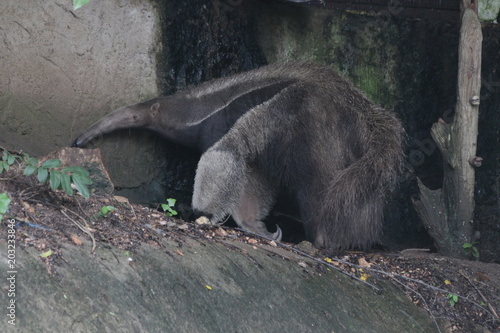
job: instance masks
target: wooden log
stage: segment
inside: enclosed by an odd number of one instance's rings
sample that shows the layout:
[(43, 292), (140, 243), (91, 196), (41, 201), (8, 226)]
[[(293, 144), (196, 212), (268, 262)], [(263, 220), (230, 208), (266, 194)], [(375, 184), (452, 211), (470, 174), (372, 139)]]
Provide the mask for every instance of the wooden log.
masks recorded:
[(477, 143), (479, 101), (481, 82), (481, 57), (482, 35), (480, 22), (473, 8), (468, 7), (464, 10), (462, 18), (462, 25), (460, 33), (458, 74), (457, 99), (454, 119), (451, 124), (440, 122), (435, 123), (431, 130), (431, 134), (443, 156), (444, 166), (444, 175), (443, 188), (436, 191), (429, 190), (419, 181), (419, 186), (421, 194), (420, 200), (414, 202), (415, 207), (440, 252), (447, 255), (458, 256), (463, 255), (462, 247), (464, 243), (471, 242), (473, 232), (475, 171), (472, 162), (475, 158)]

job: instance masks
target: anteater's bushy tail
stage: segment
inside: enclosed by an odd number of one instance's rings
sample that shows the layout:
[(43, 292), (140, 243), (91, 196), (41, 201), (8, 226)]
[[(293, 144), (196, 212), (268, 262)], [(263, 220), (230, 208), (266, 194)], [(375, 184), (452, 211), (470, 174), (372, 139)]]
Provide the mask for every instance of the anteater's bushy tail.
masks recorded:
[(403, 164), (403, 144), (404, 130), (399, 120), (391, 112), (375, 107), (366, 114), (366, 122), (369, 126), (369, 133), (365, 139), (367, 146), (366, 154), (345, 169), (335, 174), (325, 193), (323, 205), (320, 211), (320, 220), (323, 225), (326, 236), (322, 239), (323, 244), (315, 244), (329, 249), (366, 248), (373, 244), (379, 236), (382, 224), (385, 193), (395, 185)]

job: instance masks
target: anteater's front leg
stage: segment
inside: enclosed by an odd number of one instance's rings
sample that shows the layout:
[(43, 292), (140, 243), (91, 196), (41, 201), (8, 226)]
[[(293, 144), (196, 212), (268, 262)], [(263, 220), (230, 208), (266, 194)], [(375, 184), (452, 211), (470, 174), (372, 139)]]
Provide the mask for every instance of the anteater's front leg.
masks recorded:
[(207, 216), (213, 224), (221, 222), (227, 215), (231, 214), (239, 226), (252, 232), (275, 239), (281, 239), (281, 232), (279, 228), (274, 234), (267, 231), (265, 224), (261, 221), (268, 213), (274, 201), (275, 188), (262, 176), (255, 170), (249, 167), (241, 156), (235, 151), (226, 148), (231, 146), (218, 143), (202, 155), (198, 166), (195, 179), (193, 198), (193, 208), (198, 214)]
[(256, 169), (247, 166), (247, 172), (243, 192), (237, 205), (232, 209), (232, 216), (238, 225), (242, 228), (267, 237), (277, 240), (281, 240), (281, 230), (278, 226), (276, 233), (271, 233), (267, 230), (266, 225), (261, 221), (266, 217), (273, 206), (276, 194), (276, 186), (272, 183)]

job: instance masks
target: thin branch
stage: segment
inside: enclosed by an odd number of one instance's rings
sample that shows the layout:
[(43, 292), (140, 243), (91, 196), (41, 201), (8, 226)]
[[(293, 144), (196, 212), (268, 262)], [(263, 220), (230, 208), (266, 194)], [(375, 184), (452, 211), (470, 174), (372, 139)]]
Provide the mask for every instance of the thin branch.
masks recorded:
[(486, 304), (487, 304), (489, 308), (493, 314), (497, 319), (500, 319), (498, 315), (495, 310), (491, 304), (481, 292), (478, 287), (474, 284), (472, 282), (469, 277), (465, 275), (462, 271), (459, 271), (459, 275), (460, 273), (469, 283), (478, 293)]
[[(373, 271), (392, 278), (397, 277), (426, 286), (428, 288), (444, 293), (452, 293), (451, 291), (447, 290), (437, 287), (431, 285), (420, 280), (415, 279), (402, 275), (395, 273), (390, 273), (383, 271), (375, 269), (370, 268), (366, 268), (367, 271)], [(487, 311), (490, 315), (494, 316), (494, 314), (480, 304), (472, 300), (471, 300), (464, 296), (461, 296), (457, 294), (454, 294), (458, 297), (473, 304), (481, 309)]]
[[(283, 243), (275, 240), (271, 238), (267, 237), (239, 228), (234, 228), (237, 230), (268, 240), (273, 241), (277, 244), (282, 247), (290, 250), (319, 263), (333, 269), (358, 281), (369, 286), (374, 289), (377, 293), (381, 293), (381, 289), (372, 284), (365, 281), (359, 278), (354, 275), (347, 272), (321, 259), (319, 259), (307, 253), (297, 249), (292, 246)], [(346, 262), (339, 259), (332, 259), (332, 260), (343, 263), (348, 264), (357, 268), (365, 269), (364, 267)]]
[(83, 226), (68, 215), (64, 210), (67, 210), (80, 217), (81, 218), (79, 215), (72, 211), (64, 207), (60, 207), (64, 209), (59, 211), (64, 215), (71, 221), (79, 228), (91, 238), (93, 245), (91, 251), (91, 253), (94, 253), (96, 247), (96, 243), (95, 238), (92, 233), (87, 226)]
[[(330, 258), (334, 261), (345, 264), (358, 269), (362, 269), (368, 272), (381, 274), (395, 280), (394, 277), (398, 277), (424, 286), (430, 289), (444, 293), (451, 293), (451, 291), (436, 287), (422, 281), (391, 272), (386, 272), (381, 270), (365, 267), (336, 258)], [(270, 238), (253, 233), (236, 227), (237, 230), (251, 234), (271, 241), (274, 241), (279, 245), (326, 266), (330, 267), (363, 283), (375, 289), (378, 294), (381, 290), (377, 287), (350, 274), (337, 267), (297, 249), (281, 242), (278, 242)], [(464, 296), (458, 295), (456, 294), (458, 298), (465, 300), (487, 312), (493, 317), (498, 317), (494, 313), (480, 304)]]
[(411, 288), (400, 281), (396, 279), (393, 279), (393, 280), (401, 285), (405, 288), (408, 289), (415, 294), (419, 296), (419, 297), (423, 302), (435, 324), (437, 328), (440, 333), (442, 332), (437, 321), (435, 317), (432, 313), (430, 308), (427, 303), (424, 297), (417, 291), (412, 288)]

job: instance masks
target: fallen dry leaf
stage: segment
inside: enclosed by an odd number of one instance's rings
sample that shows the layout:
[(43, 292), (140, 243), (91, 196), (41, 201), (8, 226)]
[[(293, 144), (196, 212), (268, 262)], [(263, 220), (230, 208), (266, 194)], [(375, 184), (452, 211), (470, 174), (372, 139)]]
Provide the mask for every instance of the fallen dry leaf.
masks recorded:
[(176, 250), (176, 253), (182, 256), (184, 256), (184, 255), (180, 250)]
[(204, 216), (202, 216), (198, 218), (195, 221), (195, 223), (201, 225), (210, 224), (210, 222), (208, 218)]
[(372, 265), (368, 262), (367, 262), (365, 258), (362, 257), (358, 259), (358, 265), (360, 265), (362, 267), (366, 268), (370, 268), (371, 266)]
[(127, 198), (120, 196), (114, 196), (114, 198), (117, 202), (129, 204), (129, 200)]
[(70, 238), (73, 243), (77, 245), (82, 245), (83, 243), (83, 242), (80, 237), (74, 234), (70, 234)]
[(228, 235), (228, 234), (224, 229), (219, 227), (218, 229), (217, 227), (216, 234), (223, 237), (224, 237)]
[(367, 280), (370, 276), (369, 274), (363, 273), (360, 275), (360, 279), (363, 281), (367, 281)]
[(23, 201), (21, 203), (23, 208), (29, 213), (34, 215), (35, 211), (34, 207), (33, 207), (27, 203)]
[(52, 249), (49, 249), (49, 250), (43, 253), (39, 254), (39, 256), (43, 258), (47, 258), (53, 254), (53, 253)]

